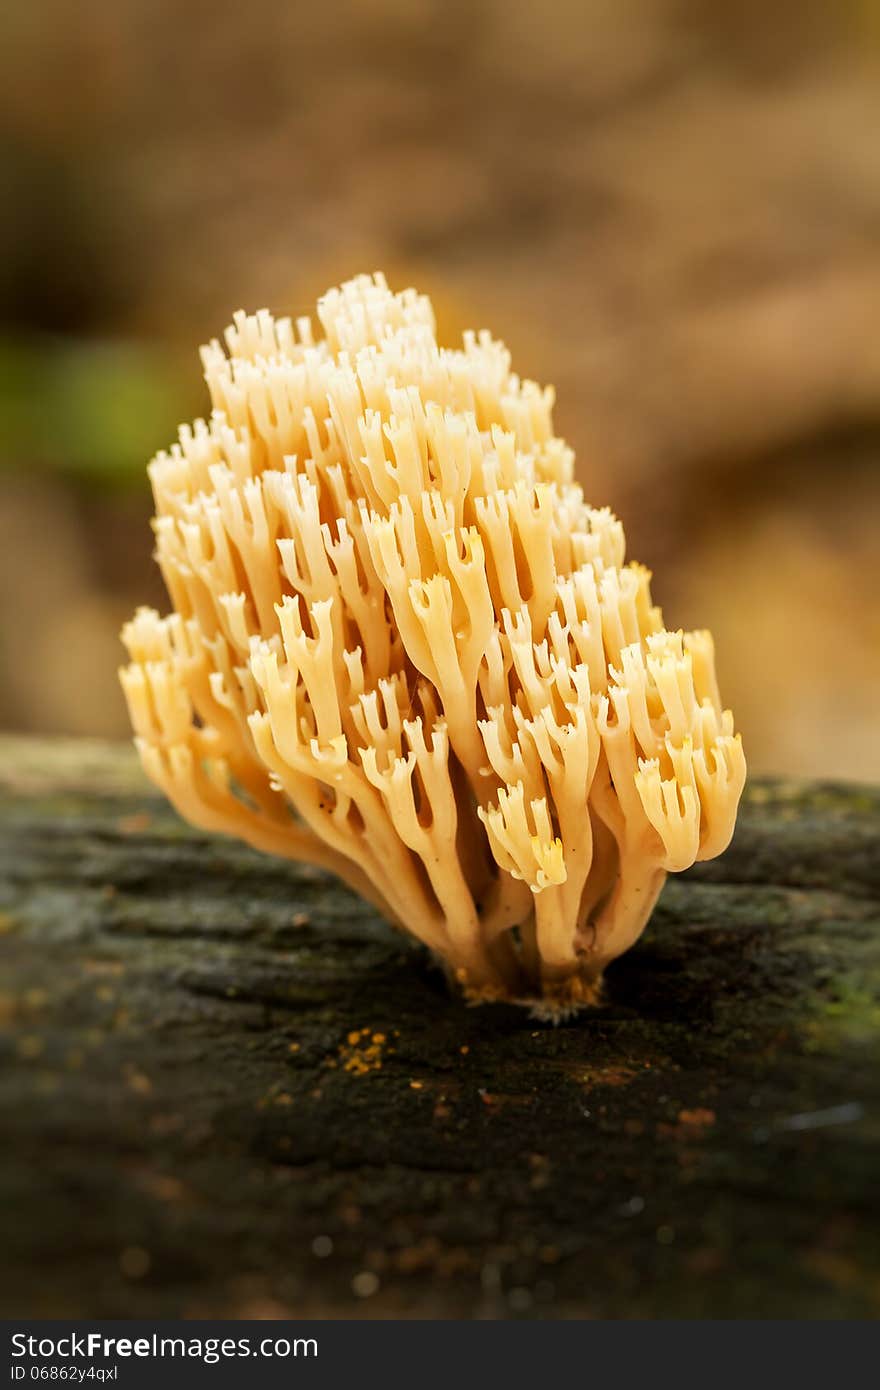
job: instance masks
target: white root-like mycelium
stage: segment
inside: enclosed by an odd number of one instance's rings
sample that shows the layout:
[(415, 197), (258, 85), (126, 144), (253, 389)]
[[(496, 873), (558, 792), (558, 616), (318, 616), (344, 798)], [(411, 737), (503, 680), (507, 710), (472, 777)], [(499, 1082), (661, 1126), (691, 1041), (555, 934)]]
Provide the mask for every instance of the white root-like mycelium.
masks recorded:
[(144, 766), (185, 818), (198, 826), (240, 837), (261, 850), (327, 867), (437, 954), (471, 998), (544, 999), (551, 1008), (593, 999), (604, 967), (641, 935), (667, 873), (719, 854), (729, 841), (746, 772), (740, 739), (719, 700), (710, 634), (665, 631), (643, 566), (625, 562), (623, 527), (607, 508), (593, 509), (573, 479), (573, 454), (551, 429), (552, 392), (512, 374), (507, 350), (487, 333), (467, 334), (458, 350), (438, 347), (431, 302), (410, 290), (394, 295), (381, 275), (354, 279), (318, 301), (323, 339), (314, 339), (311, 322), (237, 313), (223, 348), (215, 340), (201, 353), (213, 409), (151, 463), (157, 556), (175, 611), (167, 618), (142, 608), (123, 631), (131, 663), (120, 673)]

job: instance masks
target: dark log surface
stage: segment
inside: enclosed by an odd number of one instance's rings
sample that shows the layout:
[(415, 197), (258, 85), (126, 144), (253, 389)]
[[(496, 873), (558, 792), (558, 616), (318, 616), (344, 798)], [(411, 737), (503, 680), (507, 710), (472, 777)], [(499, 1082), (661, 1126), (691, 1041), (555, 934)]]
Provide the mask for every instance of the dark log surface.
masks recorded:
[(733, 847), (723, 858), (669, 881), (644, 941), (609, 972), (607, 1005), (554, 1028), (510, 1007), (470, 1008), (448, 994), (442, 975), (347, 892), (322, 876), (188, 830), (144, 784), (128, 750), (0, 740), (0, 1127), (0, 1310), (6, 1315), (341, 1315), (671, 1317), (873, 1317), (880, 1307), (877, 1171), (880, 1013), (880, 793), (866, 788), (755, 784), (749, 787)]

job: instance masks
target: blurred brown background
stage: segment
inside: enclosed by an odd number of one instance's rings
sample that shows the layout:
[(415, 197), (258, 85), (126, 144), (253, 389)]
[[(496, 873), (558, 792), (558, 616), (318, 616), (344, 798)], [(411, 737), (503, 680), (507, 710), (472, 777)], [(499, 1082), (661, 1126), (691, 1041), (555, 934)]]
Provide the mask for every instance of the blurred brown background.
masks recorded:
[(433, 294), (444, 335), (486, 325), (509, 343), (518, 371), (558, 386), (557, 428), (574, 444), (589, 501), (612, 504), (625, 520), (632, 555), (651, 565), (668, 624), (714, 628), (724, 696), (734, 706), (753, 770), (880, 779), (880, 739), (875, 734), (880, 661), (877, 545), (880, 481), (880, 0), (354, 0), (319, 5), (252, 0), (245, 6), (157, 0), (3, 6), (0, 30), (4, 210), (0, 229), (0, 728), (125, 736), (128, 730), (115, 676), (118, 626), (138, 601), (165, 602), (151, 562), (146, 458), (204, 405), (195, 350), (240, 307), (306, 312), (320, 290), (358, 271), (384, 268), (394, 286), (412, 282)]

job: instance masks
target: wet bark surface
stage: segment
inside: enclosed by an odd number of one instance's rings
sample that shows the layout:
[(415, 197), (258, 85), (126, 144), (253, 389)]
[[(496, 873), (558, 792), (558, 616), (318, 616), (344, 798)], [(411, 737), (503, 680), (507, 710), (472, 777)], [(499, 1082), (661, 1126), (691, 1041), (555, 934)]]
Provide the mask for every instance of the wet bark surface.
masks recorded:
[(606, 1004), (553, 1027), (514, 1007), (466, 1007), (427, 958), (328, 877), (189, 830), (144, 783), (128, 751), (98, 745), (0, 740), (0, 1249), (0, 1307), (6, 1316), (289, 1316), (875, 1317), (880, 1306), (877, 1174), (880, 1014), (880, 791), (865, 787), (756, 783), (748, 788), (734, 843), (725, 857), (669, 881), (642, 943), (608, 972)]

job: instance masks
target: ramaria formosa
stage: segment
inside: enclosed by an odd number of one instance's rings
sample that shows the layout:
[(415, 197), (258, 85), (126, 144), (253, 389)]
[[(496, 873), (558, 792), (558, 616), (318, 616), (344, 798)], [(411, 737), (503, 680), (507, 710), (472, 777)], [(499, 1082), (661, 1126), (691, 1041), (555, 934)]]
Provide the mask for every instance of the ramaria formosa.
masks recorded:
[(722, 852), (730, 838), (746, 771), (740, 740), (719, 701), (710, 634), (668, 632), (651, 601), (648, 570), (624, 559), (624, 529), (608, 509), (591, 508), (573, 477), (573, 453), (551, 429), (552, 392), (511, 374), (508, 351), (487, 333), (466, 334), (461, 349), (438, 348), (431, 304), (413, 291), (393, 295), (380, 275), (359, 278), (327, 293), (317, 306), (325, 337), (315, 342), (310, 321), (238, 314), (226, 334), (228, 357), (216, 340), (201, 353), (213, 409), (151, 463), (158, 560), (176, 612), (165, 618), (142, 608), (123, 631), (131, 662), (121, 673), (143, 765), (186, 819), (272, 853), (328, 867), (437, 954), (471, 998), (543, 999), (550, 1010), (594, 998), (604, 967), (639, 938), (667, 874)]

